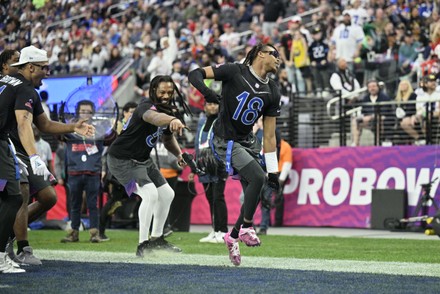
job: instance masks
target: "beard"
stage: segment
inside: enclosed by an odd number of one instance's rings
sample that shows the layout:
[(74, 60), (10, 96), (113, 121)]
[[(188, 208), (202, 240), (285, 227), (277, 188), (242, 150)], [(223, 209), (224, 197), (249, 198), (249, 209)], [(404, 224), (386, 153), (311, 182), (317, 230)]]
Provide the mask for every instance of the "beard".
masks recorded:
[(351, 24), (351, 20), (347, 20), (345, 22), (344, 20), (344, 24), (347, 26), (350, 26)]

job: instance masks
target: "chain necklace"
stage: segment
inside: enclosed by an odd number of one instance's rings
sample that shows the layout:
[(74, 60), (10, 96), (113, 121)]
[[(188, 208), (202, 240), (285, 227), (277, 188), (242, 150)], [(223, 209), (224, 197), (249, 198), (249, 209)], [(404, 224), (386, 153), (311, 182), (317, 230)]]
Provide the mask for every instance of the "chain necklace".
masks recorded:
[(261, 78), (254, 70), (251, 64), (249, 67), (250, 71), (254, 76), (257, 80), (264, 84), (267, 84), (269, 81), (269, 77), (265, 76), (267, 77), (264, 79)]

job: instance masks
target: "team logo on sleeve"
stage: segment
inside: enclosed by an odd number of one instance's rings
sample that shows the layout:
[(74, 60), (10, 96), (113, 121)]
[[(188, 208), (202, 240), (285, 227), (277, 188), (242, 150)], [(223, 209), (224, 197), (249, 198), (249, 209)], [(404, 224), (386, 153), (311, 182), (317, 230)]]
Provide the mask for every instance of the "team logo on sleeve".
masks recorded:
[(25, 106), (32, 109), (33, 107), (33, 101), (34, 100), (30, 99), (25, 103)]

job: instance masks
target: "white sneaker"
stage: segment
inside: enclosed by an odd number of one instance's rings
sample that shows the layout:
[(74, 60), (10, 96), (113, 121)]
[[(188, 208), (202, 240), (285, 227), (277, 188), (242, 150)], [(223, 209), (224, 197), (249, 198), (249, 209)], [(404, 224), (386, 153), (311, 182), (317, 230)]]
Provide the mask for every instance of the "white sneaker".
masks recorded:
[(223, 244), (224, 242), (224, 237), (226, 233), (219, 231), (214, 233), (214, 238), (213, 238), (207, 242), (211, 243), (219, 243)]
[(211, 242), (209, 241), (215, 238), (215, 232), (213, 231), (211, 231), (208, 236), (205, 237), (200, 239), (199, 242), (204, 243)]
[(17, 264), (11, 260), (10, 259), (4, 252), (0, 252), (0, 273), (8, 274), (9, 273), (23, 273), (26, 271), (23, 269), (19, 268), (18, 264)]

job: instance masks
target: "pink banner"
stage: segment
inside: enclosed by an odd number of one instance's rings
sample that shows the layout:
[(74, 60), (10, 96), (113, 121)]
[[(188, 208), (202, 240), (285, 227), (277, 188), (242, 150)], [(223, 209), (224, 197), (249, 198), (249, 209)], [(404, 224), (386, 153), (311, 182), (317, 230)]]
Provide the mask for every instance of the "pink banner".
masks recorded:
[[(409, 214), (413, 211), (418, 202), (421, 191), (421, 184), (427, 183), (440, 176), (440, 169), (436, 168), (438, 160), (438, 146), (399, 146), (395, 147), (365, 147), (353, 148), (349, 147), (335, 148), (305, 149), (292, 149), (294, 161), (287, 184), (284, 189), (285, 203), (284, 226), (323, 226), (368, 228), (370, 224), (370, 209), (372, 189), (405, 189), (408, 193)], [(228, 224), (233, 224), (238, 217), (240, 206), (239, 200), (241, 189), (239, 181), (228, 179), (225, 194), (228, 210)], [(198, 184), (197, 189), (199, 195), (193, 200), (191, 219), (191, 224), (210, 224), (210, 218), (208, 204), (204, 194), (202, 185)], [(432, 184), (431, 197), (436, 195), (439, 182)], [(255, 223), (259, 223), (259, 213), (256, 214)]]

